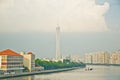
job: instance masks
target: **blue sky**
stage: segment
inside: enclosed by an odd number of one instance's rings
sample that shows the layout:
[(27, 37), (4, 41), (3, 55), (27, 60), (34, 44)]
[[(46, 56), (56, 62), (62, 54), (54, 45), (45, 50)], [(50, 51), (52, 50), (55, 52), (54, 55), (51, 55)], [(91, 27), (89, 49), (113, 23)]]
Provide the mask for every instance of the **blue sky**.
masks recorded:
[[(86, 53), (100, 51), (106, 51), (110, 52), (111, 51), (115, 51), (120, 49), (120, 44), (119, 46), (120, 40), (120, 36), (119, 38), (120, 32), (120, 1), (118, 0), (96, 0), (97, 4), (92, 4), (96, 7), (92, 8), (90, 5), (86, 8), (87, 5), (93, 3), (89, 1), (91, 0), (83, 0), (84, 5), (80, 6), (74, 0), (70, 0), (71, 2), (70, 4), (66, 3), (66, 5), (63, 4), (62, 0), (59, 3), (57, 8), (60, 8), (62, 12), (57, 11), (55, 5), (50, 8), (50, 12), (48, 6), (54, 5), (52, 3), (47, 0), (43, 0), (40, 1), (46, 1), (44, 6), (39, 7), (37, 3), (32, 0), (29, 0), (32, 2), (27, 2), (27, 0), (25, 0), (26, 2), (25, 1), (22, 7), (21, 6), (22, 0), (19, 2), (13, 0), (13, 2), (9, 2), (8, 0), (1, 0), (0, 3), (0, 50), (3, 50), (9, 48), (18, 52), (24, 51), (26, 52), (31, 51), (35, 53), (37, 58), (38, 57), (55, 57), (55, 27), (58, 22), (61, 28), (61, 41), (60, 39), (61, 54), (65, 55), (72, 54), (83, 56)], [(74, 3), (72, 8), (70, 7), (72, 3)], [(82, 14), (84, 10), (84, 14), (79, 15), (81, 12)], [(79, 10), (83, 8), (82, 12)], [(91, 14), (87, 14), (89, 10), (90, 13)], [(71, 12), (70, 15), (66, 13)], [(35, 4), (30, 6), (29, 4)], [(35, 10), (32, 11), (33, 8), (35, 8)], [(38, 11), (40, 8), (41, 12)], [(65, 7), (65, 10), (62, 9)], [(90, 10), (88, 7), (90, 7), (91, 7)], [(39, 0), (35, 0), (38, 1), (39, 4)], [(47, 1), (49, 2), (46, 4)], [(78, 18), (83, 17), (80, 19)], [(77, 4), (78, 8), (76, 6)], [(81, 23), (83, 24), (78, 24)]]

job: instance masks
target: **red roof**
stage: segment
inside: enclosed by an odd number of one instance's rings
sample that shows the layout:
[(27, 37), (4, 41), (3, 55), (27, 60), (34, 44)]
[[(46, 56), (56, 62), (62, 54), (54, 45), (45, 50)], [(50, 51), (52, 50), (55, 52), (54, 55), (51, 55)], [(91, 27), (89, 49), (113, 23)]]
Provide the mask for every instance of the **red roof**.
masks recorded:
[(27, 54), (34, 54), (32, 52), (28, 52)]
[(15, 56), (21, 56), (21, 55), (9, 49), (5, 49), (7, 50), (0, 51), (0, 55), (4, 55)]

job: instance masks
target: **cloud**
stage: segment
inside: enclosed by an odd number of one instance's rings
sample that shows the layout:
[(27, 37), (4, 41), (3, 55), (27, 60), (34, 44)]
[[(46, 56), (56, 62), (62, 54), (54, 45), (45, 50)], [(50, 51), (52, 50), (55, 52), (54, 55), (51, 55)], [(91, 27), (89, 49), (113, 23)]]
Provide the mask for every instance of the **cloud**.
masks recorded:
[(108, 29), (106, 25), (105, 18), (104, 16), (108, 9), (109, 9), (109, 5), (107, 2), (102, 5), (97, 4), (96, 5), (95, 0), (0, 0), (0, 32), (12, 32), (31, 31), (38, 31), (47, 32), (51, 32), (55, 31), (55, 28), (57, 25), (58, 22), (60, 26), (64, 32), (98, 32), (107, 31)]

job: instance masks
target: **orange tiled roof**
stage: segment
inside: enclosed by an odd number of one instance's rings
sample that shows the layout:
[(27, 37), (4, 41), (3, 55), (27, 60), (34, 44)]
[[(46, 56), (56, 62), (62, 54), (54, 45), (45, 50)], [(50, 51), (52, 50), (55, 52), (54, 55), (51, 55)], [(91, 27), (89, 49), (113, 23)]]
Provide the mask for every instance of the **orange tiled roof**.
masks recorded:
[(0, 55), (4, 55), (15, 56), (21, 56), (21, 55), (9, 49), (7, 49), (3, 51), (0, 51)]
[(28, 52), (27, 54), (34, 54), (32, 52)]

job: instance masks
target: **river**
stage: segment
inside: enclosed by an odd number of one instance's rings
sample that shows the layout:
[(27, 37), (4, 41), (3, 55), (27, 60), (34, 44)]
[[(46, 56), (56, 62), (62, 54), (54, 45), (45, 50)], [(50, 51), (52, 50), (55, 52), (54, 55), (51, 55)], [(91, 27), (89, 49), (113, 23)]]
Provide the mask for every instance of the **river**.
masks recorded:
[(46, 74), (38, 75), (26, 76), (13, 78), (3, 79), (0, 80), (120, 80), (120, 66), (88, 66), (93, 68), (93, 70), (91, 71), (85, 71), (85, 69), (78, 69), (70, 71), (62, 72), (58, 73)]

